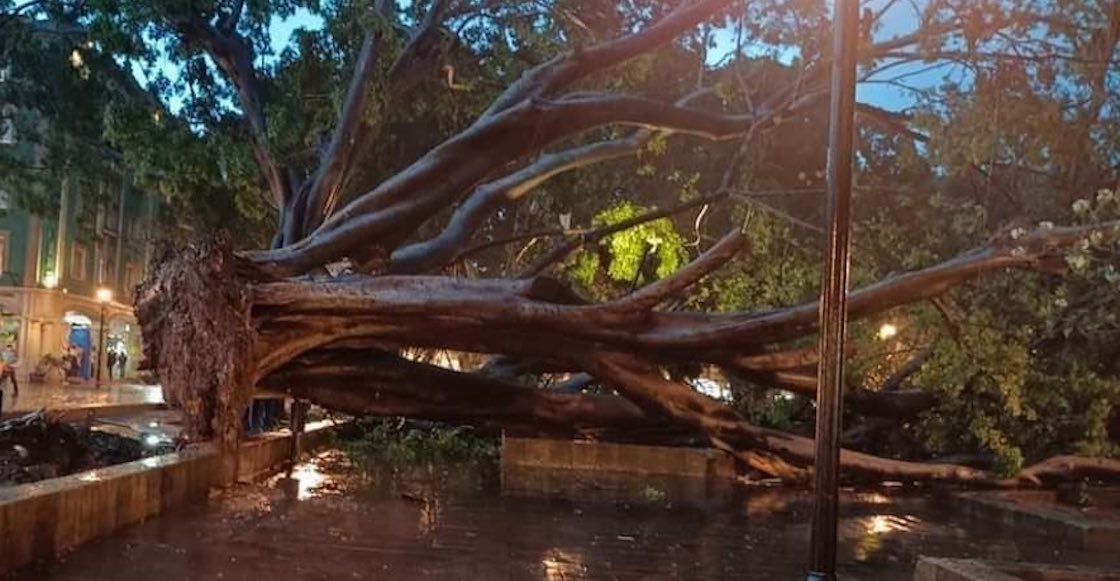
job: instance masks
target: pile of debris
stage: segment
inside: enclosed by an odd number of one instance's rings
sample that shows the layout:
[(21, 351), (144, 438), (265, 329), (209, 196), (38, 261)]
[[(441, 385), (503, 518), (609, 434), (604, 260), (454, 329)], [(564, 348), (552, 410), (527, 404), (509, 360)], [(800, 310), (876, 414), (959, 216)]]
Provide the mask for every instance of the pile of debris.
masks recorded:
[(37, 481), (100, 467), (137, 460), (145, 455), (142, 443), (136, 439), (67, 423), (42, 410), (0, 422), (0, 487)]

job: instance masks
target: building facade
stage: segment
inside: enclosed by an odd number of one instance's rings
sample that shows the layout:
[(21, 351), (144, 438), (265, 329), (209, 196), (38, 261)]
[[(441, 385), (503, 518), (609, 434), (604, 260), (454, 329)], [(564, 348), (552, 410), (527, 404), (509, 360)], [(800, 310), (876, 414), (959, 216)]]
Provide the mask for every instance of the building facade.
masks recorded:
[[(124, 353), (124, 365), (116, 368), (118, 376), (134, 377), (140, 356), (140, 334), (131, 308), (135, 286), (143, 279), (152, 257), (154, 239), (163, 206), (158, 198), (135, 187), (126, 175), (118, 183), (80, 184), (62, 179), (58, 216), (43, 217), (0, 201), (0, 341), (14, 346), (20, 358), (19, 373), (23, 376), (45, 368), (49, 355), (59, 358), (70, 349), (79, 357), (79, 376), (86, 378), (95, 376), (102, 335), (106, 352)], [(82, 207), (90, 199), (112, 200), (97, 207)], [(101, 356), (103, 380), (108, 378), (107, 355)], [(79, 188), (102, 188), (95, 197)]]

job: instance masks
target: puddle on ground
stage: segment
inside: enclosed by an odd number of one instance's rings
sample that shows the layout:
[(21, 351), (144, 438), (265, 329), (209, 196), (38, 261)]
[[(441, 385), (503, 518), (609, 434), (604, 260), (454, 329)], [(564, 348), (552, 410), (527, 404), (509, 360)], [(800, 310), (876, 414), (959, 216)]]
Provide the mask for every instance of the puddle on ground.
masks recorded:
[[(458, 465), (434, 465), (399, 469), (355, 465), (339, 452), (326, 452), (293, 469), (294, 482), (282, 474), (260, 485), (236, 487), (213, 494), (206, 507), (170, 513), (84, 547), (63, 560), (27, 572), (18, 579), (119, 581), (164, 580), (439, 580), (559, 580), (594, 579), (771, 580), (804, 578), (812, 505), (808, 492), (785, 488), (747, 489), (679, 479), (506, 469)], [(991, 519), (972, 519), (950, 503), (893, 490), (845, 492), (841, 508), (840, 561), (845, 578), (867, 581), (909, 579), (918, 555), (1033, 561), (1120, 567), (1120, 555), (1091, 553), (1063, 545), (1059, 536), (1009, 528)]]

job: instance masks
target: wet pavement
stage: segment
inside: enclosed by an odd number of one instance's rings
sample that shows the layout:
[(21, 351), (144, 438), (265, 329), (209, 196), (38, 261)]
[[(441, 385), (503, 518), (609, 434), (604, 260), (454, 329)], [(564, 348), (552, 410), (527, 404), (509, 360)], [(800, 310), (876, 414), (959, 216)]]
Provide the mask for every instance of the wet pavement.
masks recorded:
[(177, 439), (183, 430), (183, 419), (181, 411), (170, 409), (160, 409), (117, 414), (100, 414), (90, 420), (90, 424), (97, 429), (115, 433), (122, 436), (138, 439), (146, 445), (154, 445), (158, 443), (171, 442)]
[[(356, 468), (337, 452), (327, 452), (296, 469), (297, 485), (284, 478), (216, 493), (205, 507), (168, 514), (82, 548), (62, 560), (24, 573), (18, 581), (263, 580), (561, 580), (594, 579), (771, 580), (804, 578), (811, 506), (807, 492), (785, 489), (697, 491), (691, 501), (661, 480), (627, 480), (625, 487), (600, 475), (505, 473), (454, 466), (399, 471)], [(1063, 545), (1057, 536), (1006, 527), (991, 519), (973, 519), (948, 502), (883, 490), (845, 493), (840, 530), (842, 578), (868, 580), (909, 579), (918, 554), (1119, 567), (1120, 554), (1088, 552)], [(554, 498), (554, 484), (578, 482), (585, 493), (577, 501)]]
[(50, 410), (64, 409), (143, 405), (148, 404), (164, 404), (161, 386), (155, 385), (124, 383), (103, 384), (100, 388), (89, 382), (88, 384), (21, 384), (20, 394), (16, 398), (10, 385), (3, 387), (3, 412), (6, 417), (12, 413), (28, 412), (43, 408)]

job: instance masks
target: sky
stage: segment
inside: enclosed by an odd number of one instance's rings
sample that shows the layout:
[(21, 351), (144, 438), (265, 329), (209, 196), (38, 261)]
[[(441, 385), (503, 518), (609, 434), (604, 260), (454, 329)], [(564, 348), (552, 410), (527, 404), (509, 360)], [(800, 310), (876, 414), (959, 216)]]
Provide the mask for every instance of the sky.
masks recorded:
[[(941, 83), (947, 74), (961, 75), (961, 70), (952, 70), (947, 67), (930, 67), (922, 62), (892, 67), (889, 74), (860, 84), (857, 89), (857, 97), (859, 101), (894, 111), (904, 110), (913, 105), (916, 99), (913, 92), (881, 82), (885, 79), (903, 77), (907, 85), (919, 88), (928, 88)], [(275, 19), (270, 28), (271, 40), (277, 54), (289, 43), (294, 32), (300, 29), (321, 29), (323, 20), (304, 9), (299, 9), (292, 17)], [(875, 36), (877, 41), (912, 32), (918, 23), (909, 2), (895, 2), (884, 14)], [(735, 48), (735, 35), (730, 31), (717, 31), (715, 35), (716, 47), (711, 53), (710, 60), (714, 64)], [(788, 63), (796, 56), (796, 51), (788, 50), (773, 56)], [(168, 63), (163, 63), (161, 67), (163, 72), (173, 78), (177, 76), (177, 71)], [(869, 0), (864, 4), (874, 10), (881, 8), (887, 0)], [(143, 83), (145, 75), (137, 66), (132, 71)], [(175, 112), (181, 103), (176, 100), (168, 104)], [(756, 54), (762, 52), (762, 47), (758, 47)], [(918, 0), (919, 6), (926, 0)]]
[[(932, 67), (924, 63), (911, 63), (894, 67), (887, 73), (870, 78), (857, 86), (857, 101), (893, 111), (902, 111), (914, 105), (916, 99), (914, 92), (883, 82), (892, 79), (901, 78), (908, 85), (921, 89), (929, 88), (941, 84), (947, 74), (957, 80), (962, 71), (945, 66)], [(878, 42), (913, 32), (919, 24), (911, 3), (905, 2), (893, 2), (882, 16), (879, 27), (873, 38)], [(710, 62), (718, 62), (735, 49), (735, 34), (731, 31), (717, 32), (714, 37), (718, 46), (711, 53)], [(797, 56), (797, 50), (790, 50), (770, 55), (782, 62), (789, 63)], [(863, 5), (877, 12), (888, 4), (889, 0), (866, 0)], [(926, 0), (919, 0), (915, 3), (920, 7), (925, 5)], [(760, 46), (757, 54), (764, 52)], [(747, 52), (753, 52), (748, 45)]]

